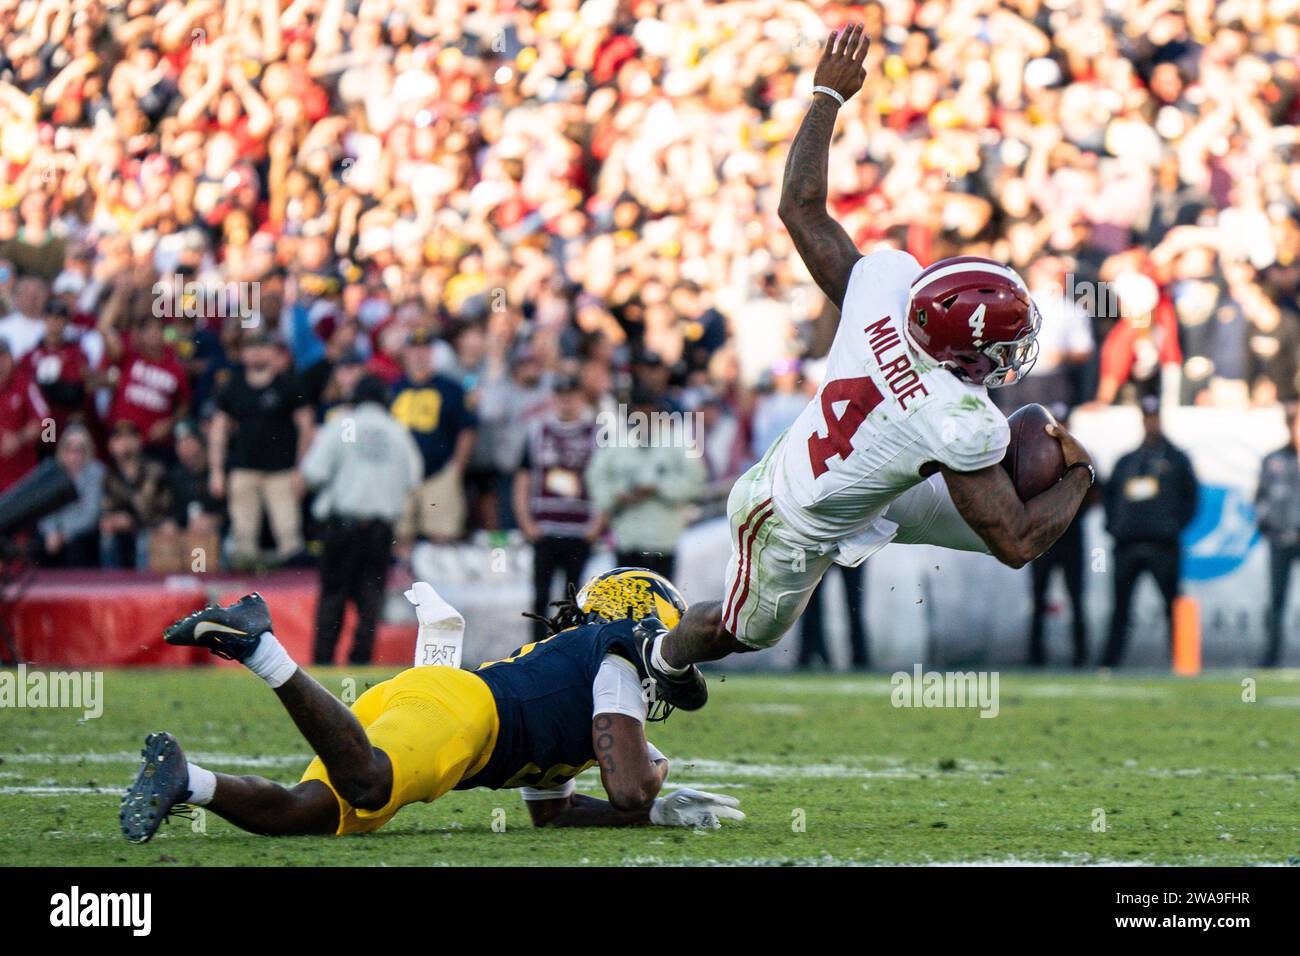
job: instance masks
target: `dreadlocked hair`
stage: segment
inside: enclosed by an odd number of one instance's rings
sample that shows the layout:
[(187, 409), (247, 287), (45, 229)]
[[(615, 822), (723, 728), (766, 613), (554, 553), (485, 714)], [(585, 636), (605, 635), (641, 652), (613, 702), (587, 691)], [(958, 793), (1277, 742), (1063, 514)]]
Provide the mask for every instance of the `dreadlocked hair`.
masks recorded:
[(577, 627), (587, 623), (587, 616), (576, 602), (576, 590), (570, 584), (567, 597), (561, 600), (551, 602), (549, 606), (556, 609), (550, 617), (525, 611), (522, 616), (526, 618), (543, 623), (549, 631), (549, 636), (553, 636), (563, 631)]
[[(566, 599), (550, 602), (550, 606), (556, 610), (549, 616), (528, 612), (521, 613), (526, 618), (543, 623), (548, 629), (548, 637), (556, 635), (564, 631), (589, 623), (589, 616), (577, 603), (575, 589), (570, 584)], [(664, 720), (676, 709), (673, 705), (655, 696), (648, 704), (647, 722), (659, 722)]]

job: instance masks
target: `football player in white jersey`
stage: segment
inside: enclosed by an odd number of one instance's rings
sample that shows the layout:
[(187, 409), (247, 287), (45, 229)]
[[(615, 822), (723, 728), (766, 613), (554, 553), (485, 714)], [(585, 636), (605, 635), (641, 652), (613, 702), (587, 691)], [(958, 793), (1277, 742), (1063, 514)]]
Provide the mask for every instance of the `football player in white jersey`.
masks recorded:
[(1011, 567), (1021, 567), (1047, 549), (1067, 527), (1095, 477), (1089, 455), (1062, 427), (1047, 426), (1065, 454), (1066, 474), (1051, 490), (1023, 503), (1000, 463), (1010, 440), (1006, 419), (989, 398), (988, 389), (1008, 384), (1027, 371), (1037, 353), (1038, 314), (1021, 279), (1011, 268), (991, 260), (966, 256), (942, 260), (924, 269), (906, 252), (885, 250), (864, 257), (826, 210), (828, 153), (838, 108), (862, 87), (868, 39), (859, 23), (832, 35), (814, 76), (814, 97), (787, 158), (779, 215), (815, 281), (842, 312), (821, 388), (797, 420), (734, 486), (728, 504), (733, 543), (721, 602), (697, 602), (674, 630), (661, 629), (642, 643), (641, 654), (662, 698), (686, 710), (704, 706), (708, 690), (695, 664), (777, 643), (801, 613), (832, 561), (853, 567), (890, 542), (925, 543), (991, 554)]

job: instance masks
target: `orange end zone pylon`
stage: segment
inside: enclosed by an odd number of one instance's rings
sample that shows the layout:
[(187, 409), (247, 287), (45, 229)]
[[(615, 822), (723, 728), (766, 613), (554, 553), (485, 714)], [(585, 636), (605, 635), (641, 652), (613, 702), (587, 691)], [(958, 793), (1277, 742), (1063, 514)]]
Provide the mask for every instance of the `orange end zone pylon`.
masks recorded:
[(1173, 603), (1172, 625), (1173, 629), (1172, 652), (1172, 667), (1174, 675), (1183, 676), (1195, 676), (1200, 674), (1202, 666), (1202, 653), (1200, 607), (1196, 599), (1185, 596), (1178, 596)]

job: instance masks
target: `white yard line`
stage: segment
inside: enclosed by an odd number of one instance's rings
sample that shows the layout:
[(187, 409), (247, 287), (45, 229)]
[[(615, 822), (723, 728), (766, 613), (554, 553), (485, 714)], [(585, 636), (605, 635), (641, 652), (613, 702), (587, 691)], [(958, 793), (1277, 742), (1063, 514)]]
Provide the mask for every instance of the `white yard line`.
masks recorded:
[[(48, 752), (0, 753), (0, 760), (5, 764), (67, 765), (98, 764), (137, 764), (141, 760), (139, 751), (121, 751), (108, 753), (91, 752), (80, 754), (54, 753)], [(200, 765), (252, 767), (305, 767), (311, 760), (311, 755), (265, 755), (251, 756), (223, 753), (204, 753), (200, 752), (187, 755)]]
[(1008, 696), (1019, 696), (1054, 699), (1060, 698), (1111, 699), (1142, 700), (1164, 700), (1171, 696), (1166, 688), (1136, 687), (1108, 684), (1079, 684), (1051, 683), (1020, 686), (1013, 682), (1002, 688), (1002, 692)]
[[(915, 779), (953, 775), (986, 775), (995, 773), (1012, 779), (1057, 769), (1045, 761), (1026, 767), (959, 760), (952, 769), (940, 769), (935, 763), (920, 763), (886, 755), (853, 755), (851, 762), (829, 761), (807, 764), (778, 762), (782, 759), (767, 755), (763, 762), (742, 762), (686, 757), (673, 758), (673, 781), (679, 783), (689, 780), (693, 786), (742, 786), (742, 780), (830, 780)], [(137, 751), (73, 754), (44, 752), (0, 754), (5, 769), (0, 772), (2, 779), (22, 779), (26, 774), (9, 767), (26, 765), (72, 767), (91, 765), (137, 765), (140, 759)], [(1228, 768), (1185, 767), (1181, 768), (1141, 767), (1135, 763), (1126, 766), (1101, 768), (1100, 773), (1129, 773), (1166, 778), (1217, 777), (1227, 779), (1300, 783), (1300, 779), (1294, 771), (1251, 771)], [(200, 753), (193, 755), (195, 762), (214, 769), (233, 768), (301, 769), (308, 764), (311, 755), (284, 754), (251, 756), (225, 753)], [(592, 772), (577, 779), (580, 787), (598, 788), (599, 778)]]
[(781, 715), (782, 716), (799, 716), (806, 713), (806, 706), (797, 704), (771, 703), (738, 704), (735, 709), (752, 713)]
[(59, 786), (2, 786), (0, 790), (0, 795), (49, 796), (92, 794), (110, 794), (121, 795), (124, 791), (125, 787), (81, 787)]
[(877, 767), (831, 762), (812, 764), (743, 763), (696, 758), (680, 758), (673, 761), (675, 777), (705, 775), (717, 778), (800, 779), (914, 779), (926, 775), (940, 775), (946, 773), (989, 773), (999, 768), (993, 765), (978, 764), (968, 761), (959, 761), (956, 769), (945, 771), (932, 764), (907, 764), (897, 758), (887, 757), (867, 757), (863, 759), (886, 765)]
[[(847, 859), (829, 854), (815, 856), (733, 857), (722, 859), (671, 858), (640, 854), (622, 859), (622, 865), (676, 865), (720, 867), (785, 866), (817, 867), (821, 866), (852, 867), (896, 866), (917, 867), (1066, 867), (1088, 866), (1103, 867), (1138, 867), (1158, 865), (1145, 861), (1091, 859), (1078, 855), (1078, 859), (1046, 860), (1021, 859), (1012, 857), (998, 859), (942, 861), (892, 861), (880, 859)], [(694, 831), (700, 836), (709, 836), (708, 831)]]
[[(1170, 698), (1170, 689), (1163, 687), (1137, 686), (1109, 683), (1021, 683), (1020, 673), (991, 668), (1007, 680), (1001, 687), (1002, 695), (1052, 699), (1065, 698), (1144, 700), (1161, 700)], [(875, 678), (833, 680), (813, 688), (801, 681), (782, 678), (758, 681), (741, 686), (744, 693), (774, 692), (778, 694), (854, 696), (889, 696), (894, 689), (889, 676)], [(965, 673), (991, 670), (986, 668), (952, 666), (943, 672)]]

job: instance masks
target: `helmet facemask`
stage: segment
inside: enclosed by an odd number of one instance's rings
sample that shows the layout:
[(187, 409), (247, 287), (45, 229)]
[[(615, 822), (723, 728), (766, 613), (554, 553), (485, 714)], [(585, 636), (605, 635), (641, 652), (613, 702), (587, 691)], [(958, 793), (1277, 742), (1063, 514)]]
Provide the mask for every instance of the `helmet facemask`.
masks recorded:
[(1040, 348), (1037, 336), (1041, 322), (1041, 316), (1036, 306), (1031, 303), (1030, 312), (1031, 328), (1014, 341), (994, 343), (981, 348), (981, 352), (994, 363), (995, 368), (984, 377), (982, 384), (989, 389), (1000, 388), (1018, 381), (1026, 375), (1036, 362)]

